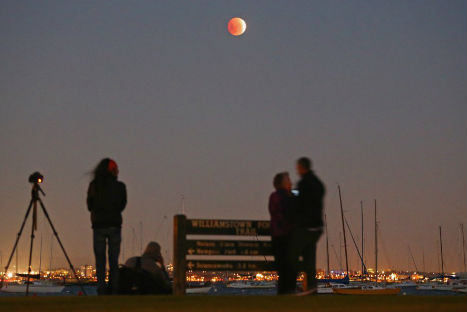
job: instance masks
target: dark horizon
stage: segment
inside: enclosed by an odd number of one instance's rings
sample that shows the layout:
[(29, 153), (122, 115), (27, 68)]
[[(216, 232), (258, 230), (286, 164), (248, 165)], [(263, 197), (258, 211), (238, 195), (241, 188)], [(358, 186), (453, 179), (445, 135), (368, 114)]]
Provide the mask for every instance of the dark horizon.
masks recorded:
[[(287, 170), (296, 183), (295, 160), (304, 155), (312, 158), (315, 170), (327, 186), (326, 205), (330, 242), (338, 251), (341, 228), (337, 184), (341, 185), (345, 212), (360, 245), (360, 200), (364, 200), (366, 257), (373, 268), (373, 200), (377, 198), (380, 227), (380, 268), (414, 268), (408, 250), (409, 245), (420, 268), (424, 252), (427, 271), (438, 271), (438, 226), (442, 225), (445, 265), (447, 272), (463, 270), (459, 227), (467, 218), (466, 1), (400, 1), (295, 1), (263, 1), (171, 2), (3, 1), (0, 5), (0, 33), (4, 41), (0, 49), (0, 124), (2, 149), (0, 187), (0, 253), (5, 264), (28, 204), (30, 193), (29, 174), (37, 170), (44, 174), (45, 204), (74, 264), (94, 264), (91, 226), (85, 200), (91, 171), (101, 158), (111, 157), (120, 164), (120, 179), (127, 184), (129, 202), (124, 214), (123, 231), (125, 258), (139, 252), (140, 243), (132, 244), (143, 222), (143, 246), (152, 239), (160, 242), (169, 261), (172, 256), (172, 216), (182, 211), (181, 196), (189, 218), (268, 219), (267, 202), (274, 174)], [(37, 268), (41, 232), (46, 266), (48, 262), (50, 231), (40, 216), (33, 266)], [(227, 21), (235, 15), (244, 18), (248, 26), (245, 35), (235, 38), (227, 33)], [(25, 268), (30, 226), (26, 228), (20, 247), (20, 267)], [(318, 267), (325, 268), (325, 236), (319, 242)], [(352, 242), (348, 240), (352, 270), (360, 267)], [(54, 264), (65, 267), (65, 261), (54, 244)], [(331, 267), (339, 266), (331, 249)]]

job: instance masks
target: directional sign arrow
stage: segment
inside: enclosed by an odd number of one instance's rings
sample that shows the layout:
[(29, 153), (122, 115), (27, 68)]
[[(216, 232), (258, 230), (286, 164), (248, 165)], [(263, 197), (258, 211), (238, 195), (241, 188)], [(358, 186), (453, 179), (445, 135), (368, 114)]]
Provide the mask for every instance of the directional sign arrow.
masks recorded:
[(191, 261), (187, 263), (187, 267), (191, 270), (194, 266), (193, 261), (192, 263)]

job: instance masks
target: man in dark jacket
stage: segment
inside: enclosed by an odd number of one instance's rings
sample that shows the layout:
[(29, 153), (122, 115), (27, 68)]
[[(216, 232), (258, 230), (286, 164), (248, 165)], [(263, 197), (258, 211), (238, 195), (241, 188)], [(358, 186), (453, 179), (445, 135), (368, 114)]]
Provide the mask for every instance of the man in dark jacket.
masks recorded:
[[(96, 263), (96, 269), (98, 284), (98, 294), (118, 293), (118, 260), (120, 251), (121, 237), (122, 214), (127, 202), (127, 197), (125, 184), (117, 180), (119, 171), (116, 162), (107, 158), (101, 161), (94, 171), (94, 178), (88, 187), (87, 202), (88, 209), (91, 213), (91, 219), (93, 231), (93, 244)], [(109, 274), (110, 287), (107, 287), (105, 280), (106, 274), (106, 246), (108, 243)]]
[(301, 157), (297, 162), (297, 172), (301, 178), (298, 184), (298, 195), (295, 210), (295, 215), (296, 229), (292, 235), (290, 251), (289, 255), (293, 274), (290, 280), (290, 285), (294, 290), (298, 273), (298, 260), (301, 255), (303, 258), (303, 268), (306, 274), (305, 291), (303, 294), (311, 294), (316, 293), (317, 289), (316, 270), (316, 249), (317, 243), (323, 231), (323, 221), (322, 214), (325, 189), (324, 185), (311, 169), (311, 160), (305, 157)]

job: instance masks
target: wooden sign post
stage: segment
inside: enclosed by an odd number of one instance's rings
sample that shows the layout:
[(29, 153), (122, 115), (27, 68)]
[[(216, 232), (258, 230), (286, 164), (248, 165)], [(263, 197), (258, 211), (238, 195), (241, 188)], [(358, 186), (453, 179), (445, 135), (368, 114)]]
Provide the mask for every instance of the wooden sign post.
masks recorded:
[(174, 295), (185, 295), (186, 271), (186, 216), (182, 215), (174, 215), (174, 237), (173, 244), (174, 242), (173, 255), (173, 266), (174, 264), (173, 273), (173, 291)]

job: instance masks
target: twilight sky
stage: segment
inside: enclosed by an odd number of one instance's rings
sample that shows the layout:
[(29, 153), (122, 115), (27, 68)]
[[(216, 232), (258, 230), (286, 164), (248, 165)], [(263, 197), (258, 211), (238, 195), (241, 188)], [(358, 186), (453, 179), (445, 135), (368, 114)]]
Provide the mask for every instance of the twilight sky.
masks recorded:
[[(184, 194), (187, 217), (257, 219), (268, 219), (267, 202), (275, 172), (289, 170), (295, 181), (294, 161), (303, 154), (313, 158), (315, 171), (327, 185), (326, 207), (331, 248), (331, 267), (338, 268), (340, 220), (336, 183), (341, 184), (346, 214), (360, 245), (360, 201), (365, 202), (365, 257), (373, 268), (373, 199), (377, 198), (381, 235), (381, 266), (414, 270), (408, 251), (409, 244), (420, 270), (424, 253), (426, 270), (438, 270), (438, 225), (443, 226), (446, 269), (450, 271), (462, 270), (459, 224), (467, 218), (466, 6), (465, 1), (132, 1), (12, 1), (0, 3), (0, 221), (0, 253), (4, 266), (30, 199), (28, 175), (37, 169), (45, 175), (45, 203), (74, 264), (93, 263), (90, 223), (84, 200), (90, 171), (102, 157), (110, 156), (120, 164), (121, 180), (127, 184), (129, 202), (123, 224), (125, 258), (139, 251), (139, 230), (142, 221), (144, 244), (153, 239), (161, 242), (167, 255), (171, 257), (172, 216), (181, 211), (181, 195)], [(34, 265), (37, 270), (41, 234), (43, 241), (43, 261), (49, 266), (50, 230), (40, 218)], [(228, 35), (226, 25), (230, 17), (242, 16), (249, 26), (245, 34), (238, 38)], [(25, 269), (30, 228), (28, 224), (20, 246), (20, 269)], [(54, 244), (52, 266), (64, 265), (64, 259)], [(318, 267), (325, 267), (324, 236), (319, 245)], [(351, 268), (358, 269), (356, 254), (349, 241)]]

